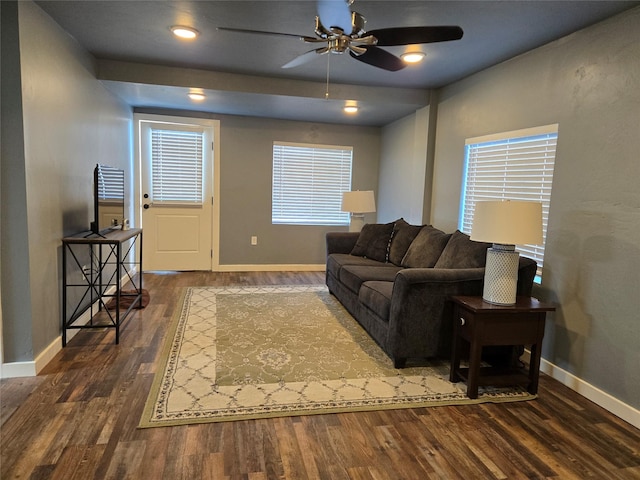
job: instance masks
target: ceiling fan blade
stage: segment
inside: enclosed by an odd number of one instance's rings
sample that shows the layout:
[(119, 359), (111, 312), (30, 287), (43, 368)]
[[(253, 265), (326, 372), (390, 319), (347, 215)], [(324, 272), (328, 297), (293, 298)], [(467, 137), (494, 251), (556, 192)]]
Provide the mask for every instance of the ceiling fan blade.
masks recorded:
[(234, 28), (218, 27), (217, 30), (233, 32), (240, 33), (244, 33), (266, 35), (284, 36), (293, 37), (297, 38), (306, 42), (311, 42), (324, 41), (317, 38), (303, 35), (275, 32), (255, 30)]
[(343, 0), (318, 0), (317, 5), (317, 10), (321, 23), (327, 28), (337, 27), (339, 28), (348, 35), (352, 33), (352, 16), (348, 4)]
[(377, 46), (389, 46), (430, 43), (457, 40), (461, 39), (463, 35), (463, 30), (458, 26), (423, 26), (421, 27), (406, 27), (390, 28), (368, 31), (366, 35), (372, 35), (378, 39)]
[(330, 48), (324, 47), (312, 50), (311, 50), (295, 58), (281, 67), (287, 69), (296, 67), (301, 65), (307, 63), (317, 57), (318, 55), (328, 53)]
[(360, 55), (355, 54), (351, 51), (349, 51), (350, 55), (354, 58), (370, 65), (390, 71), (397, 71), (403, 69), (406, 65), (401, 59), (383, 49), (374, 46), (362, 47), (366, 48), (366, 52)]

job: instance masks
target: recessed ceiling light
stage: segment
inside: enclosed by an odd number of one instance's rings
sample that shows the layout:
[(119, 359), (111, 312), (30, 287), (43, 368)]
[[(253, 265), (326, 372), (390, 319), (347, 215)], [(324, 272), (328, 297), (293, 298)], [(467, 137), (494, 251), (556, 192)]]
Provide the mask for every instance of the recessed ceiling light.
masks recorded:
[(409, 52), (402, 54), (401, 57), (406, 63), (417, 63), (421, 62), (424, 58), (425, 57), (425, 53), (421, 52)]
[(203, 101), (206, 97), (203, 93), (199, 92), (191, 92), (187, 94), (189, 98), (195, 101)]
[(359, 109), (357, 105), (347, 105), (343, 107), (343, 111), (348, 114), (353, 114), (357, 113)]
[(171, 29), (172, 33), (176, 36), (183, 39), (189, 39), (187, 40), (193, 39), (197, 37), (199, 33), (198, 31), (190, 27), (184, 26), (172, 26)]

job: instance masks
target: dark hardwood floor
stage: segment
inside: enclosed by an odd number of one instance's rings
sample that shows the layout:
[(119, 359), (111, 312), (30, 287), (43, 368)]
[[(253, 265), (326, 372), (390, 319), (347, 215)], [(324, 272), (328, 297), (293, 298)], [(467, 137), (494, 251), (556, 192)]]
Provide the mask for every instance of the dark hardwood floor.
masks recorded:
[(640, 479), (640, 431), (546, 376), (541, 376), (539, 398), (530, 402), (443, 407), (309, 416), (147, 429), (136, 429), (149, 390), (167, 325), (176, 306), (179, 287), (206, 285), (242, 285), (323, 283), (324, 273), (190, 273), (145, 274), (144, 285), (152, 296), (149, 306), (126, 321), (119, 345), (113, 345), (114, 331), (80, 331), (38, 377), (3, 380), (0, 386), (1, 416), (1, 454), (0, 479), (11, 479), (254, 479), (514, 479), (537, 478), (578, 479)]

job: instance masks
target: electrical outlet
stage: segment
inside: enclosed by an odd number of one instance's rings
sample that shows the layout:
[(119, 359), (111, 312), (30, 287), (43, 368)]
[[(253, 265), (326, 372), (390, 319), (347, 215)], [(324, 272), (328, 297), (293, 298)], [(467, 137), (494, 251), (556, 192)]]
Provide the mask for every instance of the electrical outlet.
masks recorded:
[(254, 246), (258, 244), (258, 237), (256, 236), (251, 236), (251, 245)]

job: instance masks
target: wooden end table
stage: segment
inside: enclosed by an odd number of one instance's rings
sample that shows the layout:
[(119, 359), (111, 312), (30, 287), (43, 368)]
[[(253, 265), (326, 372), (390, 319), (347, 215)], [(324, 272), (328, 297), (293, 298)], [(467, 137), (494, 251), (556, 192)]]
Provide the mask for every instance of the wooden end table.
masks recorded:
[[(507, 385), (525, 385), (530, 394), (536, 394), (538, 387), (541, 348), (544, 332), (546, 312), (555, 311), (555, 306), (542, 303), (532, 297), (517, 297), (515, 305), (505, 306), (488, 303), (478, 296), (454, 296), (454, 332), (451, 361), (450, 382), (467, 381), (467, 397), (474, 399), (478, 397), (478, 385), (502, 386)], [(531, 345), (530, 363), (528, 373), (523, 369), (515, 367), (480, 367), (482, 348), (491, 345)], [(469, 368), (460, 368), (460, 360), (462, 339), (470, 343)]]

